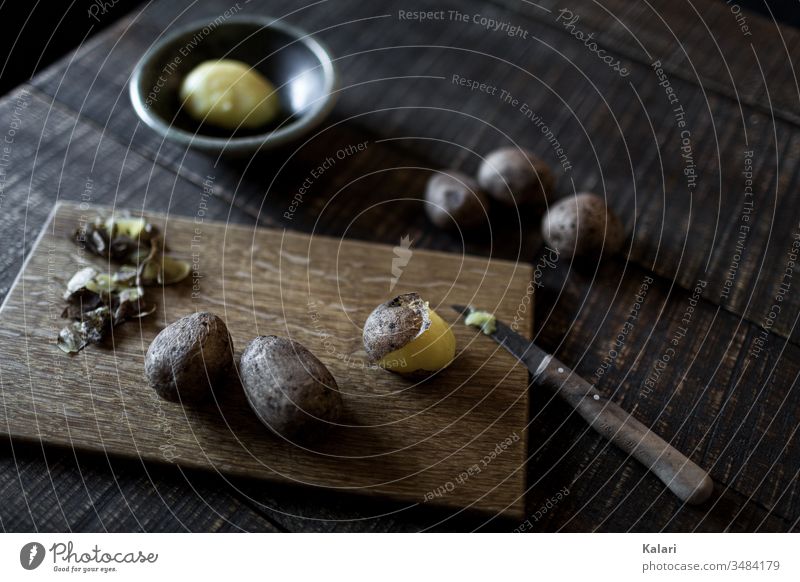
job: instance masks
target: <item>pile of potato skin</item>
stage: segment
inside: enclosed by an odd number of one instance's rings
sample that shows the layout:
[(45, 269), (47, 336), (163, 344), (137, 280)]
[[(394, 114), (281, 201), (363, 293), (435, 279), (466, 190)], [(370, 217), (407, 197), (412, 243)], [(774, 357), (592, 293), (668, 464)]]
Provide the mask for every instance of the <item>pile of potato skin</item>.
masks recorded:
[(469, 230), (488, 222), (490, 201), (504, 207), (520, 207), (537, 210), (547, 209), (542, 221), (542, 233), (547, 244), (565, 258), (597, 258), (615, 253), (620, 249), (625, 237), (621, 222), (607, 207), (603, 198), (593, 193), (582, 193), (564, 198), (551, 205), (556, 179), (550, 167), (530, 151), (516, 146), (494, 150), (483, 159), (475, 179), (457, 170), (444, 170), (434, 173), (428, 181), (425, 192), (425, 210), (431, 222), (440, 228)]

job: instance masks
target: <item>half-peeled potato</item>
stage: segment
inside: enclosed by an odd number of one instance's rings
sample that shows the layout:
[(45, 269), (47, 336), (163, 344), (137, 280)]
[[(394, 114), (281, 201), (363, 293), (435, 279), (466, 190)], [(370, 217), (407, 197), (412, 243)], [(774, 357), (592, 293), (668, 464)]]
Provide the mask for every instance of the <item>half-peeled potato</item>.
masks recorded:
[(446, 367), (452, 362), (455, 356), (456, 341), (450, 326), (416, 293), (408, 293), (399, 296), (377, 307), (370, 315), (365, 323), (363, 336), (364, 346), (370, 360), (390, 371), (405, 375), (422, 376), (429, 375)]

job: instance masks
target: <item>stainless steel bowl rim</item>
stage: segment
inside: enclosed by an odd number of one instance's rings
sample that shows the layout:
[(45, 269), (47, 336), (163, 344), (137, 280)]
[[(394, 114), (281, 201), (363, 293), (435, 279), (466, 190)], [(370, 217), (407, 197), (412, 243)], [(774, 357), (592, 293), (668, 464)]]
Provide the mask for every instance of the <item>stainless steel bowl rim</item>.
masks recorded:
[(213, 22), (206, 19), (194, 21), (174, 31), (160, 40), (145, 53), (136, 64), (129, 83), (129, 93), (132, 104), (138, 116), (150, 127), (166, 138), (174, 140), (185, 145), (210, 148), (239, 147), (253, 147), (268, 144), (275, 147), (291, 142), (317, 126), (332, 110), (338, 85), (338, 75), (331, 54), (325, 45), (302, 29), (268, 16), (246, 15), (228, 17), (221, 26), (233, 23), (260, 25), (260, 28), (271, 28), (287, 34), (308, 47), (319, 61), (323, 71), (324, 86), (323, 90), (324, 98), (319, 100), (312, 108), (298, 119), (285, 126), (263, 134), (240, 137), (213, 137), (187, 131), (167, 123), (159, 116), (152, 113), (143, 98), (143, 93), (139, 87), (145, 64), (164, 46), (179, 37), (193, 31), (200, 30)]

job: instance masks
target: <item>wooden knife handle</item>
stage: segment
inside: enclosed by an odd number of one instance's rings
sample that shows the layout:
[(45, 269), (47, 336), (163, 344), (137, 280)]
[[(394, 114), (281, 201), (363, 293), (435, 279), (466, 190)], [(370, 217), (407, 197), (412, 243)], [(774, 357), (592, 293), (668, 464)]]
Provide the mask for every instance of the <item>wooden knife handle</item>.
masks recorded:
[(697, 465), (616, 404), (605, 398), (590, 384), (554, 357), (545, 356), (534, 375), (534, 380), (554, 390), (583, 417), (593, 429), (624, 451), (634, 457), (652, 472), (681, 500), (690, 504), (700, 504), (707, 500), (713, 491), (714, 485), (711, 476)]

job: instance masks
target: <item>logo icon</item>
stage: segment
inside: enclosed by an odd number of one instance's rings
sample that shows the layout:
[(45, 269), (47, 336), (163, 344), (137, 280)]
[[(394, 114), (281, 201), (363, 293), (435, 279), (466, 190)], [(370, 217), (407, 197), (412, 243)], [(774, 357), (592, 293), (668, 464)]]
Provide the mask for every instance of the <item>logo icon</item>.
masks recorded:
[(40, 566), (44, 559), (46, 551), (43, 545), (37, 542), (30, 542), (23, 546), (20, 552), (20, 562), (23, 568), (27, 570), (33, 570)]
[(413, 253), (411, 248), (412, 241), (408, 235), (406, 235), (401, 238), (400, 245), (394, 247), (393, 252), (394, 256), (392, 260), (392, 276), (390, 284), (390, 291), (393, 290), (402, 274), (404, 269), (408, 264)]

